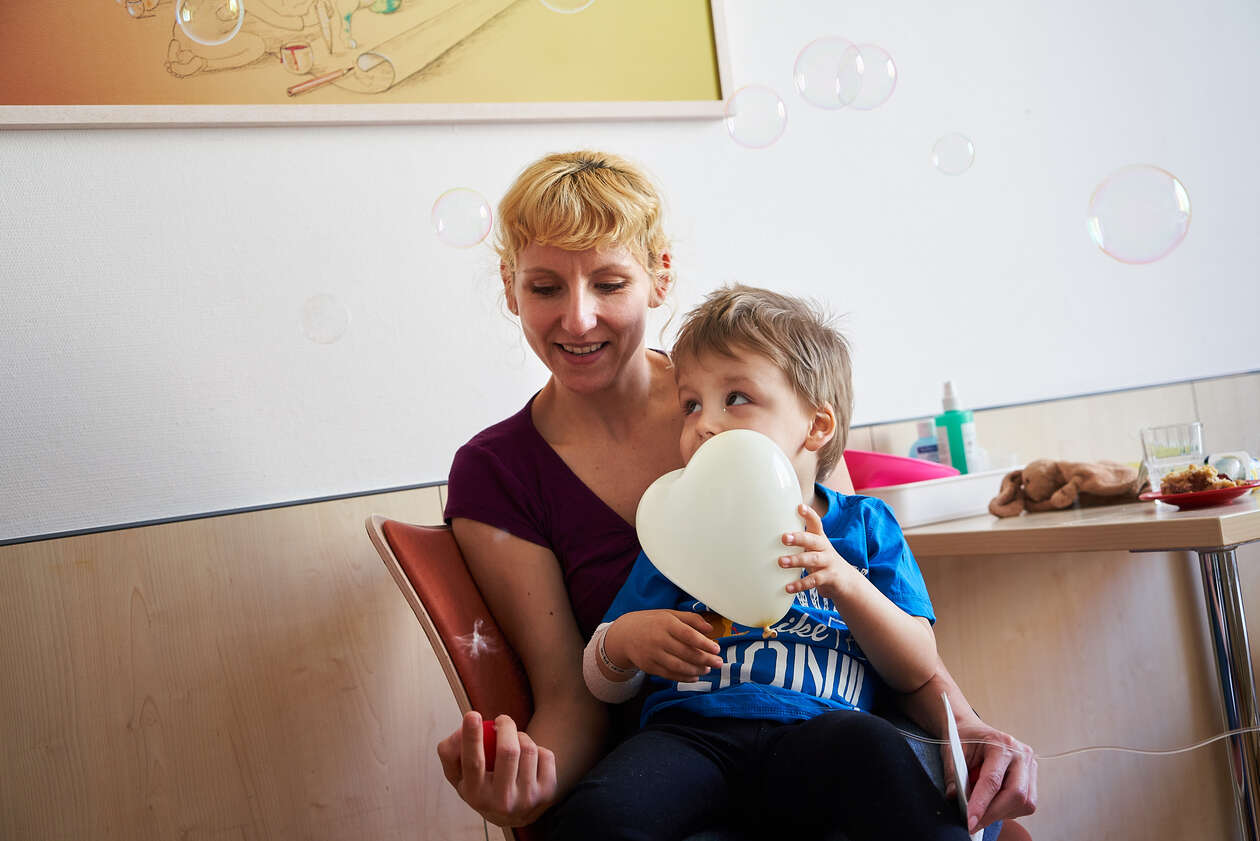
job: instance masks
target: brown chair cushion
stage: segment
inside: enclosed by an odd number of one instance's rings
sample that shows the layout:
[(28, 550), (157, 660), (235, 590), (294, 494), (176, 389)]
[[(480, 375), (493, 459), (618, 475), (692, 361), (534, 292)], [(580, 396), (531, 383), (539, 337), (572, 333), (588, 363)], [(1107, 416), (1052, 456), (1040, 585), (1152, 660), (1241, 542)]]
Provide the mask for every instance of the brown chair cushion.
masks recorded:
[(506, 640), (475, 584), (449, 528), (420, 526), (387, 519), (382, 525), (382, 530), (397, 561), (428, 614), (473, 709), (489, 720), (506, 713), (523, 728), (533, 712), (532, 697), (527, 677), (518, 657)]

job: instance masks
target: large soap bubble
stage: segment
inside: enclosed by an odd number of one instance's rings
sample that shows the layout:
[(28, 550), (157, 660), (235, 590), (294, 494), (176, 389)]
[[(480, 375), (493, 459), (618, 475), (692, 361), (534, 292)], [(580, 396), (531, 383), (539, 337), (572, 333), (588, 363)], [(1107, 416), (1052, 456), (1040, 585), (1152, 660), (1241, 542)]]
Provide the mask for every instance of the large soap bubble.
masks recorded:
[(1113, 172), (1099, 184), (1090, 198), (1087, 220), (1088, 230), (1092, 240), (1104, 253), (1121, 262), (1132, 264), (1145, 264), (1161, 259), (1178, 246), (1187, 234), (1191, 216), (1190, 200), (1184, 185), (1168, 171), (1149, 165), (1131, 165)]
[(303, 305), (301, 319), (303, 333), (310, 341), (322, 344), (330, 344), (339, 340), (346, 332), (350, 319), (349, 313), (334, 296), (327, 294), (320, 294), (311, 297)]
[(480, 193), (468, 188), (455, 188), (445, 192), (435, 201), (431, 213), (431, 220), (438, 238), (449, 245), (462, 248), (469, 248), (482, 242), (490, 232), (493, 217), (490, 205)]
[(952, 133), (943, 136), (935, 142), (932, 152), (932, 163), (941, 172), (947, 175), (959, 175), (967, 171), (971, 166), (974, 160), (974, 145), (970, 139), (964, 135), (956, 133)]
[[(873, 110), (886, 102), (892, 94), (897, 82), (897, 71), (893, 59), (883, 48), (873, 44), (863, 44), (856, 47), (857, 61), (851, 63), (856, 64), (860, 85), (857, 95), (850, 101), (850, 106), (856, 110)], [(844, 85), (844, 74), (848, 72), (850, 61), (841, 65), (842, 78), (840, 83)]]
[(543, 6), (554, 12), (565, 14), (574, 14), (584, 10), (593, 4), (596, 0), (540, 0)]
[(177, 24), (187, 37), (198, 43), (209, 46), (221, 45), (231, 40), (240, 30), (244, 21), (244, 0), (177, 0), (175, 7), (175, 16)]
[(857, 46), (841, 36), (828, 36), (811, 41), (798, 54), (793, 71), (794, 84), (799, 94), (810, 104), (829, 110), (837, 110), (854, 102), (859, 95), (863, 80), (861, 52)]
[(726, 127), (731, 137), (739, 144), (749, 148), (764, 148), (774, 143), (785, 130), (787, 117), (785, 105), (775, 91), (767, 87), (759, 85), (749, 85), (738, 90), (727, 100), (725, 110)]

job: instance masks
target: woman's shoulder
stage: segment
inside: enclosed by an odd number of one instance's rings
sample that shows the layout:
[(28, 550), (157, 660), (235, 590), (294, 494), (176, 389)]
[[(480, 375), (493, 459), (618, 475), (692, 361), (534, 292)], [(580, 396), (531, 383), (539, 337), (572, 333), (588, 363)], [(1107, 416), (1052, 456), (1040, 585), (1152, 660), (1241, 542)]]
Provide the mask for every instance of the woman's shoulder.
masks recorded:
[(522, 442), (538, 435), (533, 425), (531, 411), (534, 399), (532, 396), (524, 407), (512, 415), (480, 431), (459, 449), (471, 448), (495, 451), (508, 447), (513, 449), (521, 446)]
[(488, 483), (501, 484), (505, 481), (514, 486), (514, 491), (520, 491), (519, 483), (533, 475), (545, 471), (547, 467), (546, 451), (547, 445), (534, 426), (531, 417), (532, 398), (520, 411), (482, 430), (457, 449), (454, 455), (448, 480), (448, 489), (480, 487)]

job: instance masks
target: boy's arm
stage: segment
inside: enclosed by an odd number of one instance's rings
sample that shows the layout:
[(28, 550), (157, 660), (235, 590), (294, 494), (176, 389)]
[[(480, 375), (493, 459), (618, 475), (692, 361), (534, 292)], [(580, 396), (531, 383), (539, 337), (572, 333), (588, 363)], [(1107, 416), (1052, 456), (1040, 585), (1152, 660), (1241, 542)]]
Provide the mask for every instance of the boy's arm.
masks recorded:
[(891, 601), (853, 567), (844, 563), (853, 574), (846, 576), (852, 583), (832, 599), (862, 651), (884, 681), (897, 692), (908, 693), (918, 690), (935, 676), (938, 657), (934, 633), (927, 618), (910, 615)]
[[(646, 672), (680, 682), (690, 682), (722, 665), (717, 644), (703, 633), (713, 629), (699, 614), (684, 611), (661, 609), (630, 612), (599, 626), (583, 652), (583, 678), (594, 697), (607, 703), (623, 703), (636, 695)], [(617, 642), (609, 641), (615, 628)]]
[(604, 637), (604, 657), (599, 658), (600, 671), (611, 680), (627, 680), (625, 673), (618, 673), (616, 669), (638, 670), (679, 682), (693, 682), (713, 668), (721, 668), (720, 646), (706, 635), (713, 628), (701, 615), (692, 612), (667, 609), (656, 609), (631, 612), (620, 616), (606, 629)]
[(787, 585), (787, 590), (794, 593), (813, 588), (831, 599), (865, 655), (884, 681), (897, 692), (908, 693), (919, 689), (935, 675), (938, 659), (934, 634), (927, 618), (912, 616), (894, 603), (858, 569), (840, 556), (823, 531), (820, 519), (811, 506), (803, 505), (798, 508), (806, 523), (806, 532), (787, 533), (782, 540), (787, 545), (800, 545), (804, 551), (796, 555), (785, 556), (779, 560), (783, 567), (804, 567), (810, 574)]
[(628, 577), (584, 651), (583, 674), (588, 687), (596, 697), (610, 703), (621, 703), (636, 694), (644, 672), (674, 680), (691, 681), (707, 671), (709, 664), (722, 665), (716, 644), (704, 635), (713, 629), (702, 617), (694, 613), (669, 609), (685, 597), (684, 593), (660, 573), (642, 552)]

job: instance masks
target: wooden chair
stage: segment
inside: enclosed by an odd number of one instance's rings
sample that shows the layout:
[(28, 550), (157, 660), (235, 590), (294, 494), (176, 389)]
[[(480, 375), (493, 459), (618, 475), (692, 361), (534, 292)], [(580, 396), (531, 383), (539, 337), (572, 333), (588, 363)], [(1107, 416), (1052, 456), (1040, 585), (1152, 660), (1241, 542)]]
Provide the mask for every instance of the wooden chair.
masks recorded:
[[(469, 572), (449, 528), (408, 524), (373, 514), (365, 521), (368, 534), (409, 605), (416, 615), (447, 678), (461, 713), (477, 709), (487, 721), (505, 713), (522, 725), (531, 719), (533, 709), (532, 694), (522, 665), (491, 614)], [(505, 841), (543, 841), (541, 833), (529, 827), (502, 830)]]
[[(532, 695), (526, 673), (490, 611), (471, 576), (449, 527), (408, 524), (373, 514), (365, 521), (368, 534), (405, 598), (419, 620), (442, 667), (462, 713), (476, 709), (489, 721), (499, 714), (509, 714), (519, 725), (529, 721), (533, 711)], [(531, 826), (513, 829), (501, 828), (505, 841), (543, 841), (542, 833)], [(690, 841), (741, 841), (742, 837), (723, 828), (700, 833)], [(1031, 841), (1026, 831), (1013, 821), (1006, 821), (998, 841)]]

